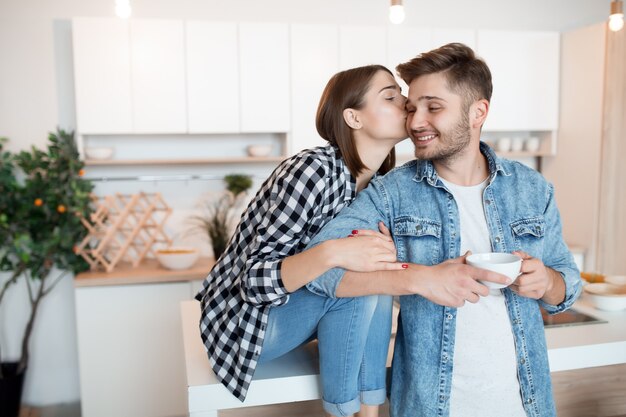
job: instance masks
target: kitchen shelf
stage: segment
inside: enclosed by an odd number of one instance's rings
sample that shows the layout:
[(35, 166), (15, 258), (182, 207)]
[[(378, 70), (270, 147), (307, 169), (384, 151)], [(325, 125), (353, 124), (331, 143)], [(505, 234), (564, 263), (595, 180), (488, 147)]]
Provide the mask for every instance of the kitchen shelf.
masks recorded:
[(148, 165), (187, 165), (192, 164), (196, 165), (211, 164), (255, 163), (274, 163), (283, 161), (287, 156), (253, 157), (238, 157), (233, 157), (214, 158), (182, 159), (143, 159), (97, 160), (89, 159), (85, 160), (85, 166), (125, 166)]

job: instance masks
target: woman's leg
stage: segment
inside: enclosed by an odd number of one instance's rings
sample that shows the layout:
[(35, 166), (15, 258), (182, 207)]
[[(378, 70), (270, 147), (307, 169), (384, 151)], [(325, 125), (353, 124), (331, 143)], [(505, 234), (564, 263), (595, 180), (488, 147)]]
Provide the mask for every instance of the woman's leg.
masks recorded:
[(338, 416), (348, 416), (360, 410), (361, 404), (359, 378), (371, 321), (377, 306), (378, 296), (373, 296), (338, 299), (327, 299), (335, 303), (321, 319), (318, 328), (318, 336), (320, 355), (320, 367), (323, 390), (323, 405), (326, 412)]
[(316, 337), (318, 323), (327, 309), (325, 297), (318, 296), (303, 288), (292, 293), (288, 302), (280, 306), (271, 307), (259, 362), (264, 363), (279, 357), (293, 350)]
[(362, 405), (359, 416), (364, 417), (373, 417), (378, 416), (378, 406), (384, 403), (386, 398), (386, 366), (392, 323), (393, 296), (378, 296), (376, 309), (371, 320), (363, 358), (360, 369), (359, 382), (360, 398)]
[[(271, 309), (259, 362), (266, 362), (285, 354), (317, 336), (319, 341), (320, 363), (324, 409), (333, 416), (350, 416), (361, 408), (361, 401), (359, 377), (366, 344), (369, 338), (370, 324), (378, 305), (378, 296), (333, 299), (316, 295), (304, 289), (291, 293), (289, 303)], [(385, 350), (385, 360), (381, 365), (384, 371), (386, 356)], [(384, 403), (384, 377), (382, 390)]]

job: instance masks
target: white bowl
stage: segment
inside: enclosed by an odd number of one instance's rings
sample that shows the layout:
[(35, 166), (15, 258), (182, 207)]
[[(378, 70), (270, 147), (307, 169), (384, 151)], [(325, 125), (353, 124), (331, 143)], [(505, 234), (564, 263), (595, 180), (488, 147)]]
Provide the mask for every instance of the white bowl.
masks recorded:
[(156, 257), (160, 264), (167, 269), (176, 270), (188, 269), (195, 264), (199, 257), (199, 252), (196, 248), (188, 247), (168, 247), (170, 248), (156, 250)]
[(607, 283), (620, 286), (626, 286), (626, 276), (624, 275), (609, 275), (605, 277), (604, 281)]
[(114, 148), (110, 147), (85, 147), (85, 154), (87, 159), (100, 160), (106, 160), (112, 158), (114, 152)]
[(607, 311), (618, 311), (626, 309), (626, 287), (604, 283), (592, 283), (583, 287), (587, 297), (596, 308)]
[[(520, 273), (522, 259), (519, 256), (508, 253), (497, 253), (479, 253), (468, 256), (466, 260), (467, 264), (478, 268), (490, 270), (504, 275), (510, 278), (513, 283)], [(500, 289), (506, 287), (507, 285), (485, 281), (481, 281), (482, 284), (492, 289)]]
[(260, 144), (258, 145), (249, 145), (246, 149), (249, 156), (256, 157), (263, 157), (267, 156), (271, 153), (272, 149), (272, 145), (266, 145)]

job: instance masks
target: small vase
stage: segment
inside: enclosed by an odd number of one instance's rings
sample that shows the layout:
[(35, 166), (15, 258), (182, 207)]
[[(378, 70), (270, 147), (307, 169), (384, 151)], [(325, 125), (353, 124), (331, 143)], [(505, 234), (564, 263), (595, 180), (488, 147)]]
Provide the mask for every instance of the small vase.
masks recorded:
[(18, 362), (6, 362), (1, 364), (3, 377), (0, 380), (0, 416), (5, 417), (18, 417), (20, 409), (25, 372), (25, 370), (18, 374), (17, 373)]

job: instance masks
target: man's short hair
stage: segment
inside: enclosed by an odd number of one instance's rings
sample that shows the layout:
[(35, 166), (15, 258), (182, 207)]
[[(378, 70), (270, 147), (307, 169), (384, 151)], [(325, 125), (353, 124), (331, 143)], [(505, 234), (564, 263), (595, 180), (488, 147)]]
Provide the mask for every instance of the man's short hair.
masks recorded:
[(466, 106), (474, 101), (482, 99), (490, 101), (493, 87), (490, 70), (484, 61), (476, 56), (472, 49), (462, 43), (450, 43), (435, 49), (421, 54), (411, 60), (396, 67), (398, 74), (408, 85), (415, 79), (421, 76), (436, 73), (444, 73), (450, 90), (464, 97)]

